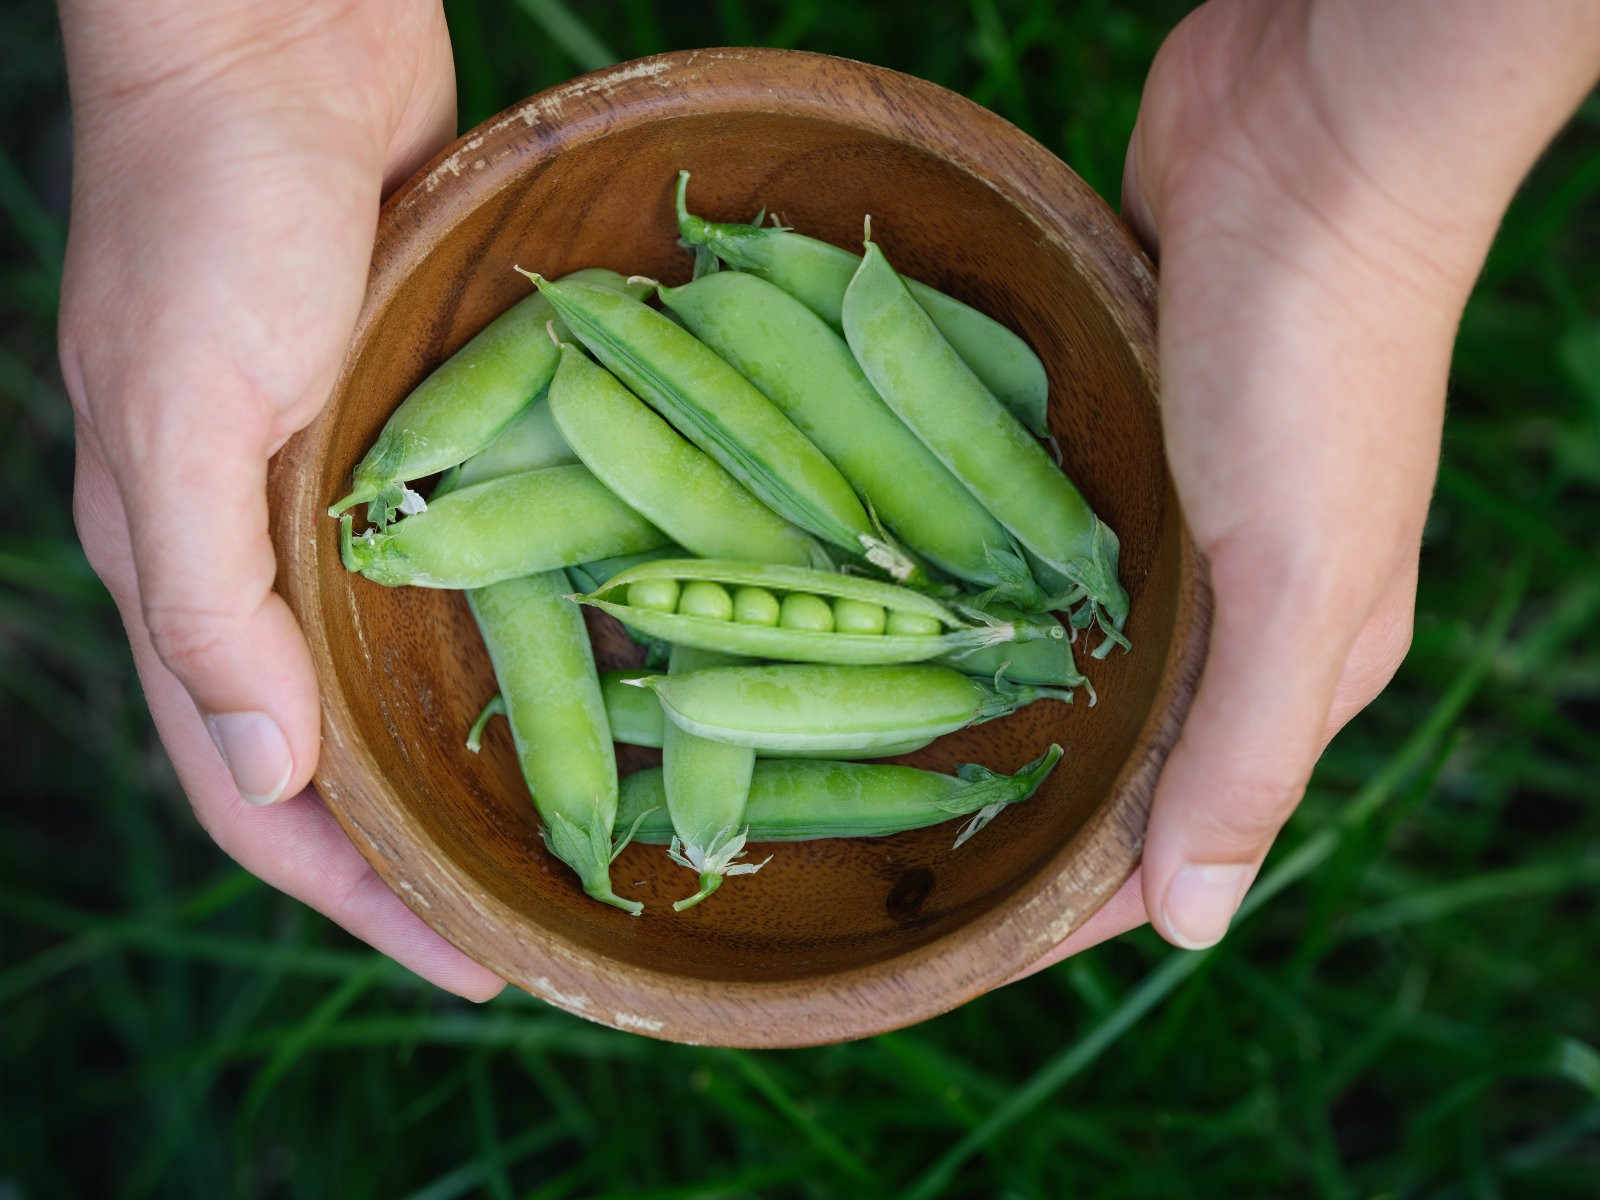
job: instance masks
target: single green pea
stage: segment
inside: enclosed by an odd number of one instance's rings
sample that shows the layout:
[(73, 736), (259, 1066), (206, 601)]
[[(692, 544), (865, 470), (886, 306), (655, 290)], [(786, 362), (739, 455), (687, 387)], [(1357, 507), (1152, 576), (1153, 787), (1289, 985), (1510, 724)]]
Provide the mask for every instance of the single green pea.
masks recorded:
[(750, 586), (742, 586), (733, 595), (733, 616), (736, 623), (761, 626), (777, 626), (780, 621), (780, 605), (773, 593), (765, 588)]
[(884, 632), (893, 635), (930, 636), (939, 634), (943, 630), (938, 621), (924, 614), (890, 610), (886, 615)]
[(676, 580), (668, 578), (651, 578), (637, 581), (629, 586), (627, 593), (629, 603), (632, 607), (670, 613), (677, 611), (680, 599), (680, 588)]
[[(726, 589), (716, 582), (707, 580), (693, 580), (683, 585), (677, 611), (685, 615), (724, 621), (731, 620), (734, 614), (733, 600)], [(631, 600), (632, 588), (638, 584), (633, 584), (628, 588)]]
[(782, 628), (824, 633), (834, 630), (834, 614), (828, 603), (820, 597), (806, 593), (791, 593), (781, 600), (778, 625)]
[(860, 634), (883, 634), (886, 628), (886, 612), (883, 606), (846, 597), (840, 597), (833, 600), (832, 609), (834, 628), (841, 632)]

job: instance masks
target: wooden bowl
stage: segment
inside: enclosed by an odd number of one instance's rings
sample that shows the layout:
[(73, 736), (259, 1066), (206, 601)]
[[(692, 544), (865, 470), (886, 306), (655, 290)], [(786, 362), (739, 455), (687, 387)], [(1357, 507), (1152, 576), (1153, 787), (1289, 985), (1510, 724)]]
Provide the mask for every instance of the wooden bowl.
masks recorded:
[[(802, 53), (739, 49), (666, 54), (593, 73), (536, 96), (466, 135), (390, 198), (381, 214), (368, 291), (344, 370), (326, 411), (276, 456), (270, 478), (279, 585), (309, 638), (323, 692), (325, 731), (316, 787), (380, 876), (434, 929), (509, 981), (571, 1012), (612, 1027), (678, 1041), (757, 1047), (798, 1046), (861, 1037), (929, 1018), (999, 985), (1061, 941), (1111, 896), (1137, 863), (1155, 779), (1182, 723), (1204, 655), (1209, 611), (1204, 577), (1165, 467), (1157, 402), (1152, 268), (1122, 224), (1070, 169), (1001, 118), (937, 86), (861, 63)], [(343, 570), (327, 508), (395, 405), (432, 368), (529, 288), (513, 263), (554, 276), (591, 264), (683, 282), (691, 260), (676, 244), (670, 197), (678, 169), (691, 169), (694, 211), (718, 219), (748, 219), (763, 206), (803, 232), (858, 247), (864, 212), (895, 266), (991, 313), (1023, 334), (1044, 358), (1052, 384), (1051, 423), (1070, 475), (1122, 538), (1121, 576), (1131, 595), (1131, 653), (1081, 661), (1101, 697), (1097, 708), (1040, 701), (1011, 717), (944, 738), (903, 762), (946, 771), (967, 760), (1010, 771), (1059, 740), (1067, 756), (1040, 793), (953, 853), (954, 823), (888, 839), (832, 840), (778, 847), (770, 865), (682, 915), (669, 907), (693, 882), (659, 847), (630, 846), (613, 865), (616, 890), (647, 905), (639, 919), (589, 900), (544, 847), (502, 722), (477, 757), (463, 750), (462, 736), (495, 683), (462, 595), (446, 591), (385, 588)], [(602, 666), (638, 661), (616, 629), (594, 623)], [(654, 760), (654, 752), (618, 748), (623, 773)]]

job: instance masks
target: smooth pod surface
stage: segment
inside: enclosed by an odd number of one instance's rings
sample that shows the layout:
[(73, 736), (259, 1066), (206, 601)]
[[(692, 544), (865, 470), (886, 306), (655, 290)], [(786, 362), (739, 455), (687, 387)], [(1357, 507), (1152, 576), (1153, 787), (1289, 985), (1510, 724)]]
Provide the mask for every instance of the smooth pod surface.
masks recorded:
[(675, 432), (666, 421), (573, 346), (563, 343), (560, 363), (551, 384), (549, 406), (562, 436), (593, 474), (621, 499), (697, 556), (808, 565), (826, 558), (811, 538), (767, 508), (711, 458)]
[[(830, 459), (901, 541), (942, 569), (979, 586), (1001, 583), (995, 560), (1012, 553), (1011, 537), (882, 401), (862, 373), (843, 338), (801, 302), (759, 276), (737, 271), (718, 271), (678, 288), (661, 290), (663, 304), (683, 318), (687, 327), (770, 398)], [(1026, 577), (1028, 568), (1019, 561), (1012, 574)]]
[(459, 589), (470, 588), (605, 557), (642, 552), (667, 544), (668, 538), (609, 491), (581, 465), (567, 465), (505, 476), (446, 494), (426, 509), (387, 528), (350, 536), (349, 517), (344, 518), (342, 553), (348, 568), (385, 585)]
[[(1154, 274), (1129, 234), (1087, 186), (1041, 146), (961, 96), (880, 68), (809, 54), (723, 48), (623, 63), (527, 100), (462, 137), (384, 203), (366, 298), (328, 405), (273, 460), (269, 482), (277, 583), (305, 634), (318, 672), (325, 724), (316, 789), (376, 871), (430, 926), (519, 987), (584, 1018), (649, 1037), (772, 1048), (862, 1037), (925, 1019), (1000, 985), (1084, 922), (1134, 869), (1155, 779), (1180, 727), (1204, 654), (1208, 614), (1204, 576), (1164, 466), (1155, 373)], [(955, 852), (949, 827), (902, 833), (886, 841), (838, 840), (788, 845), (760, 872), (685, 914), (670, 913), (686, 876), (654, 846), (629, 846), (612, 866), (618, 891), (647, 903), (638, 919), (589, 900), (541, 843), (505, 723), (492, 723), (478, 757), (459, 743), (494, 684), (463, 596), (452, 591), (377, 587), (344, 571), (327, 507), (400, 399), (454, 350), (528, 291), (514, 263), (553, 276), (592, 264), (681, 284), (691, 273), (671, 212), (678, 169), (692, 170), (697, 212), (748, 217), (765, 203), (793, 225), (839, 246), (859, 246), (863, 212), (898, 268), (999, 319), (1036, 347), (1051, 379), (1050, 423), (1070, 476), (1120, 536), (1133, 652), (1081, 664), (1101, 695), (1100, 706), (1044, 704), (941, 738), (906, 762), (947, 773), (964, 761), (1012, 772), (1056, 741), (1068, 756), (1034, 796)], [(609, 618), (585, 614), (603, 668), (637, 668), (643, 654)], [(622, 773), (656, 762), (654, 750), (618, 747)]]

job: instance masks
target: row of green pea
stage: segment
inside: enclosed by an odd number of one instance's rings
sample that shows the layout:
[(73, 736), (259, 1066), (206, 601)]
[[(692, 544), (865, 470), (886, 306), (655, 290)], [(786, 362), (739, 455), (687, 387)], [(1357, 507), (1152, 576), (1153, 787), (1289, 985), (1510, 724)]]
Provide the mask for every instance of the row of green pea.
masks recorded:
[[(658, 290), (665, 312), (643, 303), (652, 282), (593, 268), (539, 285), (426, 378), (397, 409), (355, 471), (352, 491), (335, 505), (345, 565), (379, 583), (466, 589), (502, 691), (473, 730), (473, 748), (490, 713), (504, 711), (548, 844), (595, 898), (638, 912), (612, 890), (608, 864), (628, 837), (670, 841), (670, 856), (700, 877), (684, 908), (755, 865), (743, 859), (746, 840), (878, 835), (974, 813), (960, 840), (1036, 789), (1061, 755), (1057, 746), (1011, 777), (971, 765), (953, 777), (865, 762), (779, 766), (783, 756), (883, 757), (907, 752), (946, 732), (1086, 687), (1055, 609), (1103, 633), (1097, 656), (1119, 643), (1128, 600), (1116, 578), (1117, 540), (1040, 448), (1048, 386), (1037, 358), (1015, 333), (949, 297), (898, 276), (870, 240), (864, 258), (785, 229), (704, 222), (687, 211), (684, 174), (676, 193), (679, 232), (699, 252), (694, 282)], [(663, 768), (618, 782), (612, 739), (619, 736), (618, 689), (599, 680), (578, 603), (618, 617), (668, 671), (628, 678), (626, 690), (658, 709)], [(372, 527), (357, 536), (348, 510), (364, 501)], [(427, 501), (409, 485), (444, 470)]]
[(627, 604), (634, 609), (681, 613), (709, 620), (734, 621), (743, 624), (822, 633), (877, 634), (937, 636), (942, 630), (939, 620), (921, 613), (887, 609), (884, 605), (840, 595), (829, 600), (809, 592), (795, 591), (776, 594), (768, 588), (752, 585), (738, 586), (732, 591), (713, 580), (697, 579), (681, 584), (671, 577), (635, 581), (627, 591)]

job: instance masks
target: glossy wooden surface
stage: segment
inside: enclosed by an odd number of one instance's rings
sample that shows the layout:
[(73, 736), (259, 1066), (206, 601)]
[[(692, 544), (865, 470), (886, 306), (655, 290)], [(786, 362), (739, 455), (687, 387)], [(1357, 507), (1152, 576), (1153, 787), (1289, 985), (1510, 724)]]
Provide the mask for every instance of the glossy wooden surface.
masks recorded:
[[(1136, 864), (1155, 777), (1187, 708), (1205, 651), (1208, 592), (1163, 463), (1155, 386), (1153, 273), (1121, 224), (1067, 167), (1001, 119), (936, 86), (854, 62), (775, 50), (710, 50), (641, 60), (577, 79), (501, 115), (458, 142), (386, 202), (358, 332), (331, 404), (275, 458), (270, 480), (280, 586), (306, 630), (323, 685), (325, 736), (316, 782), (330, 808), (390, 885), (438, 931), (515, 984), (585, 1018), (666, 1039), (751, 1046), (800, 1045), (865, 1036), (935, 1015), (999, 984), (1057, 943), (1105, 901)], [(781, 847), (759, 875), (731, 880), (710, 902), (678, 915), (669, 907), (693, 882), (656, 847), (629, 847), (613, 866), (616, 890), (647, 905), (639, 919), (589, 901), (544, 848), (502, 723), (474, 758), (461, 738), (493, 684), (487, 657), (458, 593), (380, 587), (343, 571), (327, 507), (393, 407), (420, 378), (529, 286), (512, 264), (554, 276), (587, 265), (684, 281), (690, 258), (676, 246), (670, 199), (677, 169), (691, 169), (694, 211), (719, 219), (749, 219), (762, 205), (801, 231), (856, 247), (864, 213), (896, 266), (1010, 323), (1038, 349), (1051, 375), (1051, 422), (1070, 474), (1121, 536), (1134, 654), (1081, 660), (1102, 698), (1097, 708), (1040, 702), (1007, 719), (951, 736), (903, 761), (946, 770), (965, 760), (1011, 770), (1059, 740), (1067, 755), (1044, 789), (953, 854), (954, 824), (878, 841), (831, 841)], [(632, 647), (605, 618), (590, 616), (604, 666), (627, 662)], [(656, 752), (620, 749), (623, 772), (654, 760)]]

